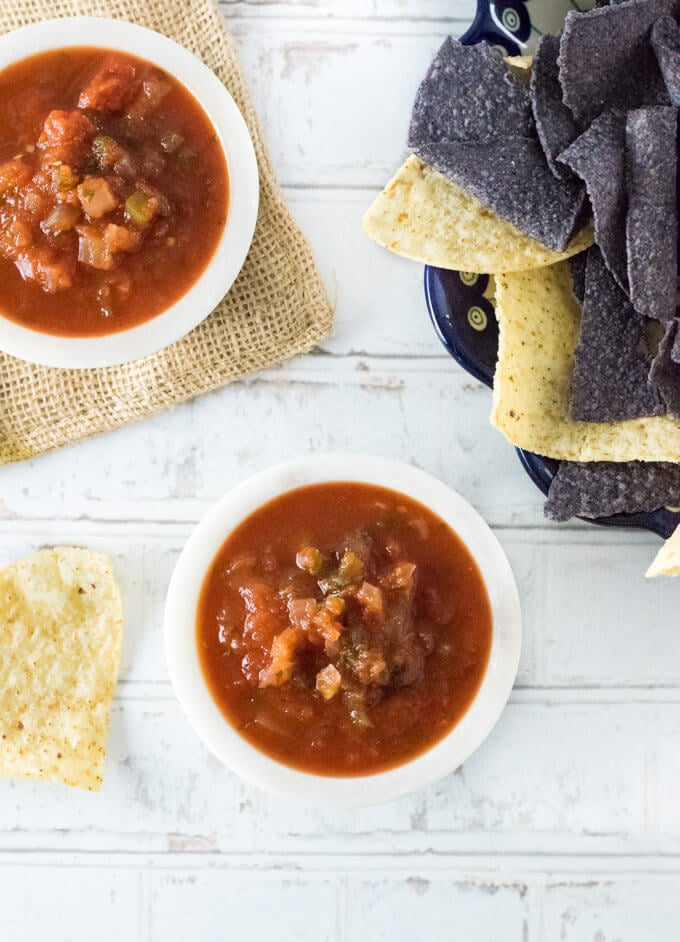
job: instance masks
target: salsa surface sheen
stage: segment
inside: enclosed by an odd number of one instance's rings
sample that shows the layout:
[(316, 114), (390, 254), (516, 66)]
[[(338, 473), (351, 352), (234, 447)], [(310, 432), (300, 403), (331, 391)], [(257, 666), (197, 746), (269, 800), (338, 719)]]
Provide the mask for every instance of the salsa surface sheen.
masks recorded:
[(75, 47), (35, 55), (0, 72), (0, 296), (0, 314), (17, 323), (53, 335), (84, 337), (116, 333), (157, 317), (188, 292), (212, 259), (227, 217), (229, 182), (224, 152), (207, 114), (182, 84), (153, 65), (121, 52)]
[(397, 492), (367, 484), (336, 482), (305, 487), (285, 494), (258, 509), (232, 532), (217, 554), (205, 578), (198, 606), (196, 630), (199, 659), (210, 693), (228, 722), (262, 752), (291, 767), (326, 776), (350, 776), (376, 773), (410, 761), (442, 739), (464, 715), (478, 690), (488, 663), (492, 637), (491, 607), (480, 571), (464, 543), (446, 523), (421, 504)]

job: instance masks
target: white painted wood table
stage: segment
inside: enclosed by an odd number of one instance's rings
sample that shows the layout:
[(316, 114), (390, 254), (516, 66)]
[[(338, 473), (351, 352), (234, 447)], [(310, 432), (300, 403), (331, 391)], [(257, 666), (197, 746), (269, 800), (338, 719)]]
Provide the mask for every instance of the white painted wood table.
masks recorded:
[[(237, 40), (274, 159), (294, 212), (314, 245), (338, 314), (336, 335), (317, 352), (142, 424), (0, 473), (0, 563), (55, 541), (82, 543), (112, 553), (127, 603), (124, 665), (114, 708), (104, 790), (98, 796), (22, 781), (0, 783), (0, 941), (5, 942), (173, 942), (245, 939), (288, 942), (483, 942), (668, 942), (680, 938), (680, 637), (677, 583), (642, 579), (659, 542), (651, 536), (545, 523), (540, 496), (524, 475), (510, 446), (488, 426), (489, 394), (446, 357), (427, 320), (421, 286), (422, 270), (375, 247), (360, 232), (359, 216), (403, 157), (409, 109), (419, 78), (444, 35), (460, 33), (472, 15), (473, 0), (233, 0), (222, 7)], [(493, 525), (512, 561), (521, 588), (526, 636), (518, 681), (509, 706), (489, 740), (457, 773), (421, 794), (393, 804), (355, 812), (322, 811), (273, 799), (236, 779), (209, 756), (184, 720), (167, 681), (161, 638), (162, 605), (171, 568), (193, 524), (228, 487), (271, 462), (326, 449), (366, 450), (415, 463), (459, 489)]]

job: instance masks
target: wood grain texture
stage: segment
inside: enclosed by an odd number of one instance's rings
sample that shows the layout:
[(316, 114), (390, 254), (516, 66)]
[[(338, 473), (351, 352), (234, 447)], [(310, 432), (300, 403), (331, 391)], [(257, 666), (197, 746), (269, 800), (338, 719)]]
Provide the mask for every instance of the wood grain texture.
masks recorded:
[[(646, 583), (642, 575), (659, 545), (652, 535), (546, 523), (539, 495), (523, 473), (512, 449), (489, 425), (490, 394), (447, 359), (428, 322), (422, 295), (422, 269), (378, 249), (360, 232), (359, 217), (402, 158), (410, 101), (430, 56), (449, 30), (459, 35), (473, 11), (473, 0), (225, 0), (221, 5), (240, 46), (246, 71), (292, 210), (312, 240), (325, 282), (337, 304), (337, 331), (320, 351), (144, 423), (0, 473), (0, 565), (48, 544), (70, 542), (110, 553), (126, 599), (126, 635), (104, 789), (94, 797), (31, 782), (0, 781), (0, 937), (4, 942), (126, 940), (133, 942), (215, 942), (227, 938), (307, 942), (554, 942), (675, 942), (680, 915), (680, 802), (680, 634), (677, 629), (677, 586), (672, 580)], [(335, 812), (278, 800), (247, 786), (220, 766), (194, 736), (173, 697), (164, 664), (161, 630), (164, 598), (173, 565), (194, 523), (229, 486), (277, 460), (324, 450), (370, 451), (412, 462), (458, 488), (494, 525), (516, 572), (523, 604), (525, 635), (517, 689), (489, 741), (455, 774), (415, 796), (369, 810)]]

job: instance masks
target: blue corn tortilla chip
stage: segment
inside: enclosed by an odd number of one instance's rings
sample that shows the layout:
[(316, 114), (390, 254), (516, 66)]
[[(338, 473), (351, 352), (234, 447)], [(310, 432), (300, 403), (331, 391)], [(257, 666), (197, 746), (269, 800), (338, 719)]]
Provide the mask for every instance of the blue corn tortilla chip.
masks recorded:
[(627, 203), (625, 163), (626, 115), (619, 112), (606, 112), (594, 120), (587, 130), (561, 154), (559, 159), (584, 181), (593, 211), (595, 240), (602, 252), (605, 262), (619, 285), (624, 291), (628, 290), (626, 243), (625, 235)]
[(551, 485), (545, 507), (545, 516), (556, 521), (565, 521), (576, 515), (592, 519), (622, 513), (650, 512), (667, 505), (676, 506), (680, 503), (680, 463), (631, 461), (627, 462), (561, 462)]
[(671, 103), (676, 106), (680, 106), (680, 28), (675, 20), (669, 16), (665, 16), (657, 20), (652, 30), (651, 41), (664, 81)]
[(575, 299), (582, 305), (584, 300), (585, 292), (585, 281), (587, 258), (588, 252), (582, 252), (569, 258), (569, 262), (572, 278), (572, 289)]
[(649, 107), (628, 112), (626, 127), (626, 171), (628, 202), (626, 226), (627, 266), (631, 301), (638, 312), (663, 322), (672, 320), (675, 315), (678, 231), (676, 191), (677, 161), (676, 138), (677, 112), (674, 107)]
[(680, 416), (680, 364), (673, 360), (672, 355), (674, 347), (678, 342), (678, 319), (668, 322), (650, 371), (650, 382), (668, 411), (676, 416)]
[(529, 90), (515, 75), (497, 50), (485, 43), (467, 46), (449, 37), (444, 41), (418, 90), (412, 113), (408, 142), (410, 147), (437, 142), (481, 140), (514, 135), (532, 136), (534, 131)]
[(561, 179), (569, 175), (564, 166), (555, 160), (578, 136), (579, 130), (571, 112), (564, 103), (562, 97), (562, 90), (559, 80), (558, 58), (560, 43), (559, 36), (545, 35), (540, 38), (532, 64), (530, 87), (532, 107), (538, 136), (550, 168), (553, 174)]
[(676, 363), (680, 364), (680, 331), (679, 329), (676, 335), (675, 340), (671, 349), (671, 359)]
[(666, 411), (649, 380), (652, 357), (646, 348), (644, 319), (636, 312), (607, 269), (599, 249), (594, 245), (588, 252), (579, 343), (576, 348), (571, 391), (570, 413), (573, 420), (588, 422), (611, 422), (661, 414)]
[(678, 0), (628, 0), (619, 4), (594, 9), (586, 13), (571, 11), (567, 14), (561, 40), (559, 57), (560, 77), (565, 102), (578, 122), (585, 127), (602, 112), (613, 108), (625, 111), (647, 105), (668, 104), (670, 100), (650, 42), (650, 34), (655, 21), (665, 15), (675, 15), (678, 11)]
[(488, 207), (515, 225), (520, 231), (558, 253), (565, 250), (580, 221), (585, 201), (585, 191), (580, 181), (561, 181), (552, 176), (539, 143), (536, 139), (513, 137), (500, 140), (490, 140), (482, 142), (450, 142), (415, 146), (415, 152), (425, 163), (435, 168)]

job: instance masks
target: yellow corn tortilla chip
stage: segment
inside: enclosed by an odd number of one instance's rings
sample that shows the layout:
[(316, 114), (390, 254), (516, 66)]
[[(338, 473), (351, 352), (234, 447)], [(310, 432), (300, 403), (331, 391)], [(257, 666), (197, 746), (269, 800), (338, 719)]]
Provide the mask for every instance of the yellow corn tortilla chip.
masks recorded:
[(442, 268), (478, 273), (527, 270), (552, 264), (585, 250), (593, 242), (591, 226), (582, 230), (572, 241), (564, 253), (556, 253), (525, 235), (438, 172), (412, 154), (368, 210), (362, 221), (364, 231), (377, 243), (397, 254), (416, 261)]
[(533, 60), (533, 55), (520, 55), (504, 57), (504, 61), (508, 64), (517, 77), (528, 80), (529, 81)]
[(652, 417), (609, 423), (575, 422), (569, 416), (569, 399), (575, 347), (578, 339), (580, 311), (571, 289), (571, 276), (568, 263), (562, 262), (554, 266), (529, 272), (496, 275), (496, 312), (499, 323), (499, 356), (495, 376), (491, 421), (515, 446), (552, 458), (573, 461), (680, 461), (680, 422), (668, 416)]
[(63, 547), (41, 551), (0, 570), (0, 775), (49, 780), (94, 791), (101, 788), (111, 705), (118, 673), (122, 636), (122, 601), (109, 558), (83, 549)]
[(680, 526), (678, 526), (671, 536), (665, 542), (652, 563), (646, 573), (646, 578), (655, 578), (659, 576), (663, 576), (676, 577), (680, 575)]

